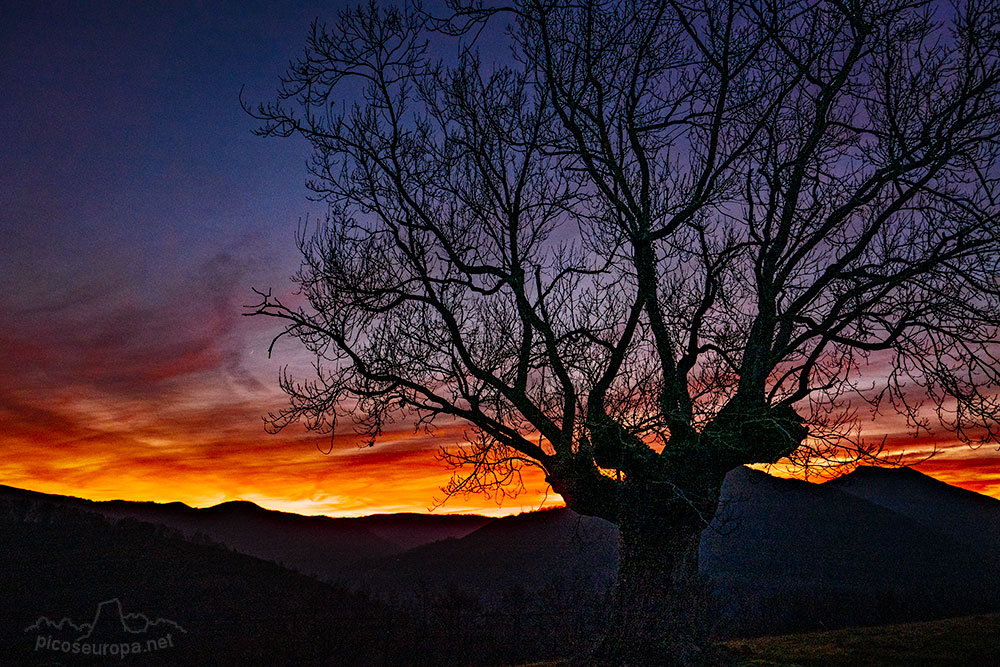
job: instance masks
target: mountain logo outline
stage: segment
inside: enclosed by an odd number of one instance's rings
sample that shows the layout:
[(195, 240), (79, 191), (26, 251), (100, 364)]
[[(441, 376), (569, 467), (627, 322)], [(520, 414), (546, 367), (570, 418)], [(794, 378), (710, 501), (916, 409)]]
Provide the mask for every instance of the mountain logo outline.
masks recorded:
[[(171, 629), (187, 634), (186, 630), (173, 620), (161, 617), (151, 621), (144, 613), (124, 613), (120, 599), (116, 597), (98, 603), (92, 622), (77, 624), (67, 616), (55, 622), (44, 615), (38, 618), (35, 623), (25, 628), (23, 632), (54, 632), (67, 633), (73, 629), (75, 636), (66, 638), (78, 642), (100, 639), (104, 640), (111, 639), (113, 635), (118, 635), (117, 639), (125, 638), (131, 640), (146, 636), (155, 630)], [(108, 637), (100, 636), (108, 633)]]

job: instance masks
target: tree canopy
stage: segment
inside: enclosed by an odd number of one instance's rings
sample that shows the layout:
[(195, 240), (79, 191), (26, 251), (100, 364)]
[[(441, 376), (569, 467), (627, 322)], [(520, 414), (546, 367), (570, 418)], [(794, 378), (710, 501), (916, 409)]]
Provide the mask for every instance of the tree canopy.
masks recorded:
[[(490, 482), (506, 482), (509, 466), (525, 457), (543, 464), (571, 456), (629, 475), (667, 458), (679, 442), (724, 467), (794, 455), (823, 456), (844, 442), (843, 417), (858, 398), (902, 410), (919, 424), (918, 400), (930, 399), (949, 428), (964, 438), (996, 437), (998, 300), (997, 136), (999, 115), (996, 8), (973, 1), (948, 22), (933, 3), (729, 2), (687, 6), (675, 3), (535, 4), (499, 9), (466, 9), (445, 22), (372, 6), (344, 13), (335, 28), (314, 25), (305, 57), (291, 67), (278, 104), (260, 109), (264, 135), (303, 134), (314, 146), (311, 189), (331, 206), (328, 220), (300, 240), (305, 263), (297, 277), (309, 307), (292, 309), (269, 297), (259, 310), (289, 320), (288, 330), (321, 359), (317, 383), (283, 382), (293, 402), (275, 424), (306, 417), (313, 427), (332, 428), (336, 415), (348, 415), (374, 440), (394, 413), (410, 408), (427, 423), (442, 414), (467, 420), (481, 437), (469, 455)], [(797, 406), (815, 438), (754, 438), (744, 453), (725, 438), (714, 449), (704, 436), (732, 410), (740, 417), (789, 414)], [(490, 64), (469, 48), (446, 64), (430, 57), (428, 30), (467, 35), (494, 14), (510, 22), (510, 55)], [(886, 375), (855, 382), (874, 354)], [(601, 429), (615, 431), (615, 451), (603, 451)]]
[(950, 4), (919, 0), (753, 0), (553, 2), (538, 0), (502, 6), (455, 2), (446, 16), (370, 5), (343, 12), (334, 25), (315, 24), (302, 57), (291, 64), (277, 102), (255, 109), (264, 136), (303, 136), (313, 148), (309, 186), (330, 214), (298, 238), (304, 262), (296, 278), (305, 302), (292, 306), (266, 292), (253, 312), (279, 318), (317, 359), (315, 379), (282, 378), (291, 405), (271, 420), (279, 428), (298, 420), (323, 431), (346, 417), (374, 443), (388, 422), (405, 414), (423, 426), (448, 417), (471, 425), (469, 444), (449, 460), (467, 464), (449, 491), (506, 488), (524, 463), (538, 464), (571, 508), (626, 524), (637, 506), (657, 507), (660, 520), (684, 512), (710, 519), (725, 472), (744, 463), (838, 464), (871, 451), (855, 430), (860, 409), (902, 412), (914, 428), (929, 428), (929, 415), (966, 442), (996, 442), (1000, 427), (998, 336), (1000, 328), (1000, 19), (995, 3), (981, 0)]

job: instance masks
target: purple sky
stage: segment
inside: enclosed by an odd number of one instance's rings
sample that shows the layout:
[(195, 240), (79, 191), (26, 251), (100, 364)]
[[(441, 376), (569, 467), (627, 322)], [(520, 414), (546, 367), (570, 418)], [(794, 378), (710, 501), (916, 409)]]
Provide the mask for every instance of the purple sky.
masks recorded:
[[(340, 465), (318, 453), (300, 429), (275, 437), (264, 434), (259, 416), (284, 404), (275, 382), (280, 364), (304, 361), (289, 344), (274, 361), (265, 358), (274, 322), (239, 317), (255, 286), (287, 292), (298, 261), (293, 236), (301, 218), (320, 209), (306, 200), (305, 168), (309, 147), (299, 140), (264, 140), (251, 134), (256, 124), (239, 106), (240, 89), (248, 103), (272, 100), (287, 62), (300, 53), (314, 17), (335, 21), (337, 3), (6, 2), (0, 11), (0, 240), (0, 310), (0, 483), (78, 495), (206, 503), (239, 496), (301, 511), (360, 512), (366, 509), (424, 509), (449, 475), (430, 456), (441, 439), (417, 438), (366, 456), (344, 440)], [(393, 471), (397, 497), (364, 497), (360, 489), (385, 477), (387, 466), (404, 466)], [(538, 506), (543, 488), (527, 495), (523, 506)]]

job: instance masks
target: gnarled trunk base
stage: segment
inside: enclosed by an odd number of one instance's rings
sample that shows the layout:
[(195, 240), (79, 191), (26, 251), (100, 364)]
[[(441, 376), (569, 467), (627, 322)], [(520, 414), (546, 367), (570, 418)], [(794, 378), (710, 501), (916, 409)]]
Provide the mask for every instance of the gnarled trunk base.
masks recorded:
[(709, 604), (708, 593), (698, 572), (698, 550), (703, 522), (689, 517), (675, 522), (661, 517), (626, 517), (620, 523), (620, 565), (608, 630), (589, 662), (594, 665), (637, 666), (657, 665), (672, 666), (714, 665), (719, 663), (708, 639), (710, 621), (707, 617)]

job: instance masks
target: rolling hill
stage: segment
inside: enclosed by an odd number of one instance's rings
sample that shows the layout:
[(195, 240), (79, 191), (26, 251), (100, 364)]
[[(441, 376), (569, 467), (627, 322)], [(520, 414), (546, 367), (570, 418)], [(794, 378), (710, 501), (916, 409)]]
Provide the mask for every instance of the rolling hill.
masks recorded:
[[(177, 503), (96, 502), (0, 487), (0, 507), (9, 521), (3, 532), (6, 612), (63, 613), (78, 619), (86, 607), (138, 590), (144, 594), (127, 600), (131, 609), (163, 609), (211, 629), (220, 604), (250, 605), (235, 613), (257, 623), (255, 633), (266, 638), (277, 614), (298, 620), (302, 609), (319, 609), (328, 618), (343, 617), (347, 628), (357, 615), (394, 619), (398, 630), (352, 629), (383, 660), (404, 645), (410, 659), (447, 654), (459, 663), (512, 661), (579, 650), (600, 626), (617, 562), (617, 530), (612, 524), (562, 508), (507, 517), (385, 515), (351, 519), (308, 517), (265, 510), (251, 503), (234, 502), (200, 510)], [(926, 619), (1000, 610), (1000, 501), (955, 488), (909, 469), (877, 470), (863, 468), (824, 485), (777, 478), (743, 467), (728, 475), (719, 512), (702, 536), (701, 567), (715, 594), (716, 637), (731, 637)], [(288, 621), (298, 628), (321, 632), (311, 620)], [(288, 569), (342, 584), (331, 588)]]
[[(405, 664), (417, 646), (404, 644), (416, 635), (409, 620), (364, 595), (333, 587), (267, 562), (214, 545), (193, 543), (172, 529), (128, 519), (113, 522), (98, 514), (63, 505), (6, 497), (0, 500), (0, 619), (0, 664), (22, 666), (136, 664), (156, 666), (285, 664), (318, 665), (338, 664), (357, 665)], [(381, 630), (389, 625), (399, 630), (391, 637)]]
[[(723, 491), (724, 500), (711, 526), (702, 534), (701, 565), (716, 587), (721, 606), (719, 630), (723, 635), (754, 634), (935, 618), (1000, 609), (1000, 593), (995, 566), (1000, 560), (1000, 550), (990, 532), (1000, 508), (1000, 501), (969, 494), (907, 469), (882, 470), (874, 480), (866, 468), (822, 485), (773, 477), (744, 467), (730, 473)], [(861, 487), (873, 498), (897, 498), (899, 488), (907, 488), (906, 506), (876, 503), (858, 493), (846, 492)], [(941, 507), (956, 502), (966, 509), (967, 527), (958, 531), (951, 520), (952, 512)], [(966, 538), (974, 525), (983, 530), (974, 547)]]
[(96, 502), (78, 498), (38, 493), (0, 485), (0, 499), (22, 499), (92, 512), (113, 520), (130, 519), (166, 526), (178, 531), (190, 540), (217, 543), (245, 554), (284, 565), (290, 569), (331, 582), (342, 581), (345, 569), (355, 564), (397, 554), (423, 544), (466, 535), (489, 522), (491, 518), (471, 515), (434, 515), (400, 514), (338, 519), (322, 516), (308, 516), (267, 510), (247, 501), (233, 501), (202, 509), (192, 508), (182, 503), (165, 503), (117, 501)]

